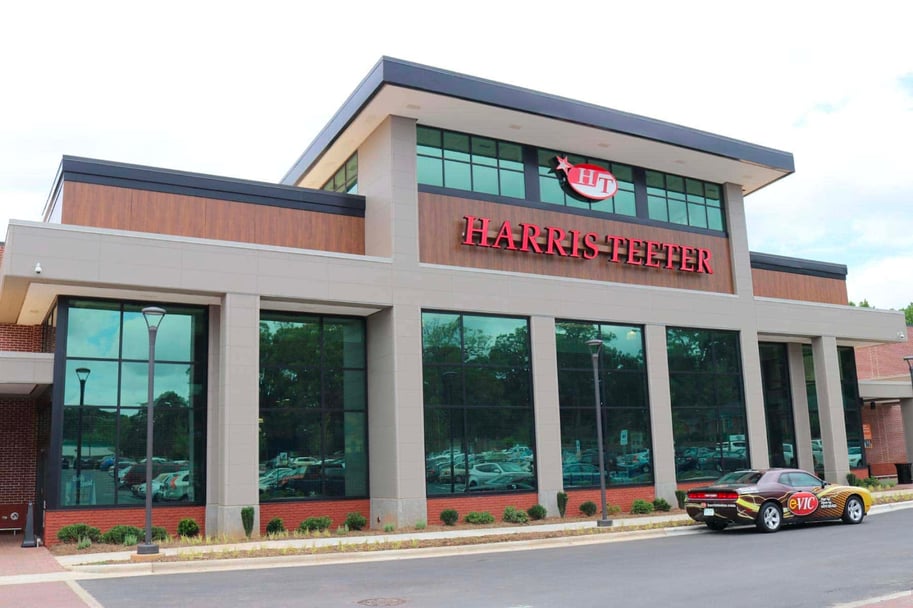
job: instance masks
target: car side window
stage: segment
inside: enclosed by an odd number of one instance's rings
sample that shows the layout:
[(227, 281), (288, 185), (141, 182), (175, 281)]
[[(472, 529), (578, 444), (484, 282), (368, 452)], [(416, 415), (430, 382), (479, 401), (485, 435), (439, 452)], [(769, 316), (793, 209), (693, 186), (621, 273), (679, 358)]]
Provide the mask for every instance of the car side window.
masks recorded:
[(808, 488), (820, 486), (821, 482), (815, 477), (809, 474), (801, 472), (783, 473), (780, 478), (780, 483), (795, 488)]

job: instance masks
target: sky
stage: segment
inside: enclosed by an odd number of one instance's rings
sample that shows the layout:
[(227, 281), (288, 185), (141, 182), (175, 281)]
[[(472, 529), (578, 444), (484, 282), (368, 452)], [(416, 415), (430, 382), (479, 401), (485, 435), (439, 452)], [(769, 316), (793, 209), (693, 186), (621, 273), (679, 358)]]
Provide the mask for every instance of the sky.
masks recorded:
[(863, 5), (844, 1), (690, 2), (656, 0), (581, 2), (463, 0), (452, 4), (425, 1), (271, 2), (63, 2), (35, 0), (6, 6), (0, 25), (3, 93), (0, 97), (0, 241), (10, 219), (39, 221), (63, 154), (277, 183), (378, 60), (385, 55), (646, 116), (793, 153), (797, 172), (746, 198), (749, 244), (753, 251), (846, 264), (849, 299), (882, 308), (903, 308), (913, 301), (913, 36), (909, 32), (913, 3), (891, 0)]

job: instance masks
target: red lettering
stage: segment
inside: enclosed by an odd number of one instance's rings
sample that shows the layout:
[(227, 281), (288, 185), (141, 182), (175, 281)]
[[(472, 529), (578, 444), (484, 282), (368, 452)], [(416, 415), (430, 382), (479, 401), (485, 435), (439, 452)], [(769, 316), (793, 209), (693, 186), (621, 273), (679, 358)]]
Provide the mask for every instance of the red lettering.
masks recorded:
[(567, 256), (567, 252), (561, 242), (566, 237), (566, 232), (562, 229), (549, 226), (547, 229), (547, 243), (546, 254), (553, 255), (556, 253), (561, 256)]
[(642, 265), (642, 259), (639, 254), (637, 247), (645, 242), (641, 239), (632, 239), (634, 238), (628, 240), (627, 260), (627, 264), (636, 265)]
[(688, 272), (693, 272), (696, 270), (693, 261), (690, 257), (691, 253), (695, 251), (695, 247), (685, 246), (681, 246), (680, 270)]
[(702, 273), (713, 274), (713, 270), (710, 264), (712, 255), (709, 249), (699, 248), (697, 249), (698, 257), (698, 267), (697, 272)]
[(654, 260), (654, 256), (656, 255), (658, 248), (662, 245), (658, 242), (649, 240), (646, 240), (644, 266), (660, 268), (660, 263)]
[(527, 252), (531, 250), (537, 253), (543, 253), (536, 239), (540, 236), (541, 232), (540, 227), (534, 224), (519, 224), (522, 228), (521, 246), (519, 250)]
[(576, 230), (570, 230), (569, 233), (571, 246), (571, 250), (570, 257), (580, 257), (580, 248), (579, 246), (580, 232)]
[(664, 268), (669, 269), (673, 269), (673, 254), (676, 250), (680, 250), (682, 248), (680, 246), (672, 243), (663, 243), (661, 248), (665, 251), (666, 261)]
[[(467, 245), (476, 245), (484, 247), (488, 247), (488, 230), (490, 221), (489, 218), (477, 218), (470, 216), (463, 216), (466, 222), (464, 230), (464, 239), (462, 244)], [(478, 219), (481, 224), (481, 228), (475, 228), (475, 222)], [(475, 236), (479, 237), (479, 242), (475, 243)]]
[(516, 250), (517, 248), (516, 244), (515, 244), (511, 225), (509, 221), (504, 221), (494, 241), (491, 246), (494, 248), (503, 248), (502, 241), (506, 241), (506, 249), (511, 250)]
[(598, 236), (597, 233), (589, 232), (584, 235), (583, 240), (584, 248), (586, 250), (582, 257), (587, 260), (597, 258), (599, 251), (597, 241)]
[(608, 235), (606, 237), (606, 241), (609, 245), (611, 249), (610, 256), (611, 262), (619, 263), (620, 245), (627, 240), (625, 238), (616, 236)]

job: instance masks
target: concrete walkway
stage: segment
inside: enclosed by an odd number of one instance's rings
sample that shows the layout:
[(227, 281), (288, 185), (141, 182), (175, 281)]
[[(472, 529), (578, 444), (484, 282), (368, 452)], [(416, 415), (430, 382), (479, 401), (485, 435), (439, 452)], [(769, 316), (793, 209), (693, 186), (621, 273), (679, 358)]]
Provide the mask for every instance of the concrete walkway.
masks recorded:
[[(107, 553), (89, 553), (55, 557), (46, 547), (21, 548), (22, 535), (0, 534), (0, 608), (72, 608), (77, 607), (104, 608), (77, 583), (82, 579), (222, 570), (286, 567), (320, 564), (418, 558), (443, 555), (524, 550), (588, 543), (617, 542), (703, 532), (703, 526), (692, 525), (686, 514), (627, 517), (613, 520), (615, 530), (610, 534), (586, 533), (596, 527), (596, 521), (590, 521), (496, 528), (462, 528), (437, 532), (419, 531), (385, 535), (305, 538), (276, 541), (267, 540), (223, 545), (192, 545), (164, 548), (161, 553), (186, 557), (180, 561), (158, 562), (131, 562), (136, 550)], [(554, 538), (415, 549), (407, 547), (414, 539), (445, 539), (523, 534), (534, 531), (567, 531), (568, 535)], [(245, 557), (243, 552), (263, 548), (280, 549), (284, 547), (306, 548), (339, 547), (339, 551), (271, 557)], [(861, 608), (865, 607), (896, 608), (913, 606), (913, 595), (906, 593), (849, 604), (840, 608)], [(913, 487), (894, 490), (910, 498), (904, 502), (873, 506), (870, 515), (913, 507)], [(346, 546), (385, 543), (404, 548), (379, 551), (345, 552)], [(205, 552), (225, 555), (227, 559), (193, 559), (193, 555)]]

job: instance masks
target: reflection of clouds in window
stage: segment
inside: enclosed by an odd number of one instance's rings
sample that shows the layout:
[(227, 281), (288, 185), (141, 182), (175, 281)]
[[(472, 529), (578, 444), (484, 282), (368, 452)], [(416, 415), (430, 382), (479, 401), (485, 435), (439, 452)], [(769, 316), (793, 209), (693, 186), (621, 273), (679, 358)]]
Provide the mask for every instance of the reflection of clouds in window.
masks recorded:
[[(166, 312), (157, 331), (155, 347), (155, 357), (157, 361), (187, 361), (191, 359), (192, 319), (190, 315)], [(148, 328), (142, 313), (130, 312), (124, 312), (124, 351), (123, 358), (128, 359), (148, 359), (149, 351)]]
[(88, 368), (90, 373), (86, 380), (84, 405), (116, 405), (117, 369), (117, 363), (112, 361), (82, 360), (67, 360), (67, 368), (65, 378), (65, 405), (78, 405), (80, 397), (80, 383), (75, 372), (76, 368)]
[[(191, 366), (184, 364), (168, 364), (156, 363), (154, 371), (155, 376), (153, 390), (156, 398), (166, 392), (174, 392), (189, 403), (192, 382), (191, 373)], [(138, 406), (146, 404), (148, 393), (148, 363), (124, 363), (122, 375), (121, 396), (121, 404), (125, 406)]]
[(69, 310), (67, 352), (68, 356), (78, 356), (108, 358), (117, 358), (119, 349), (119, 312), (115, 311), (73, 308)]

